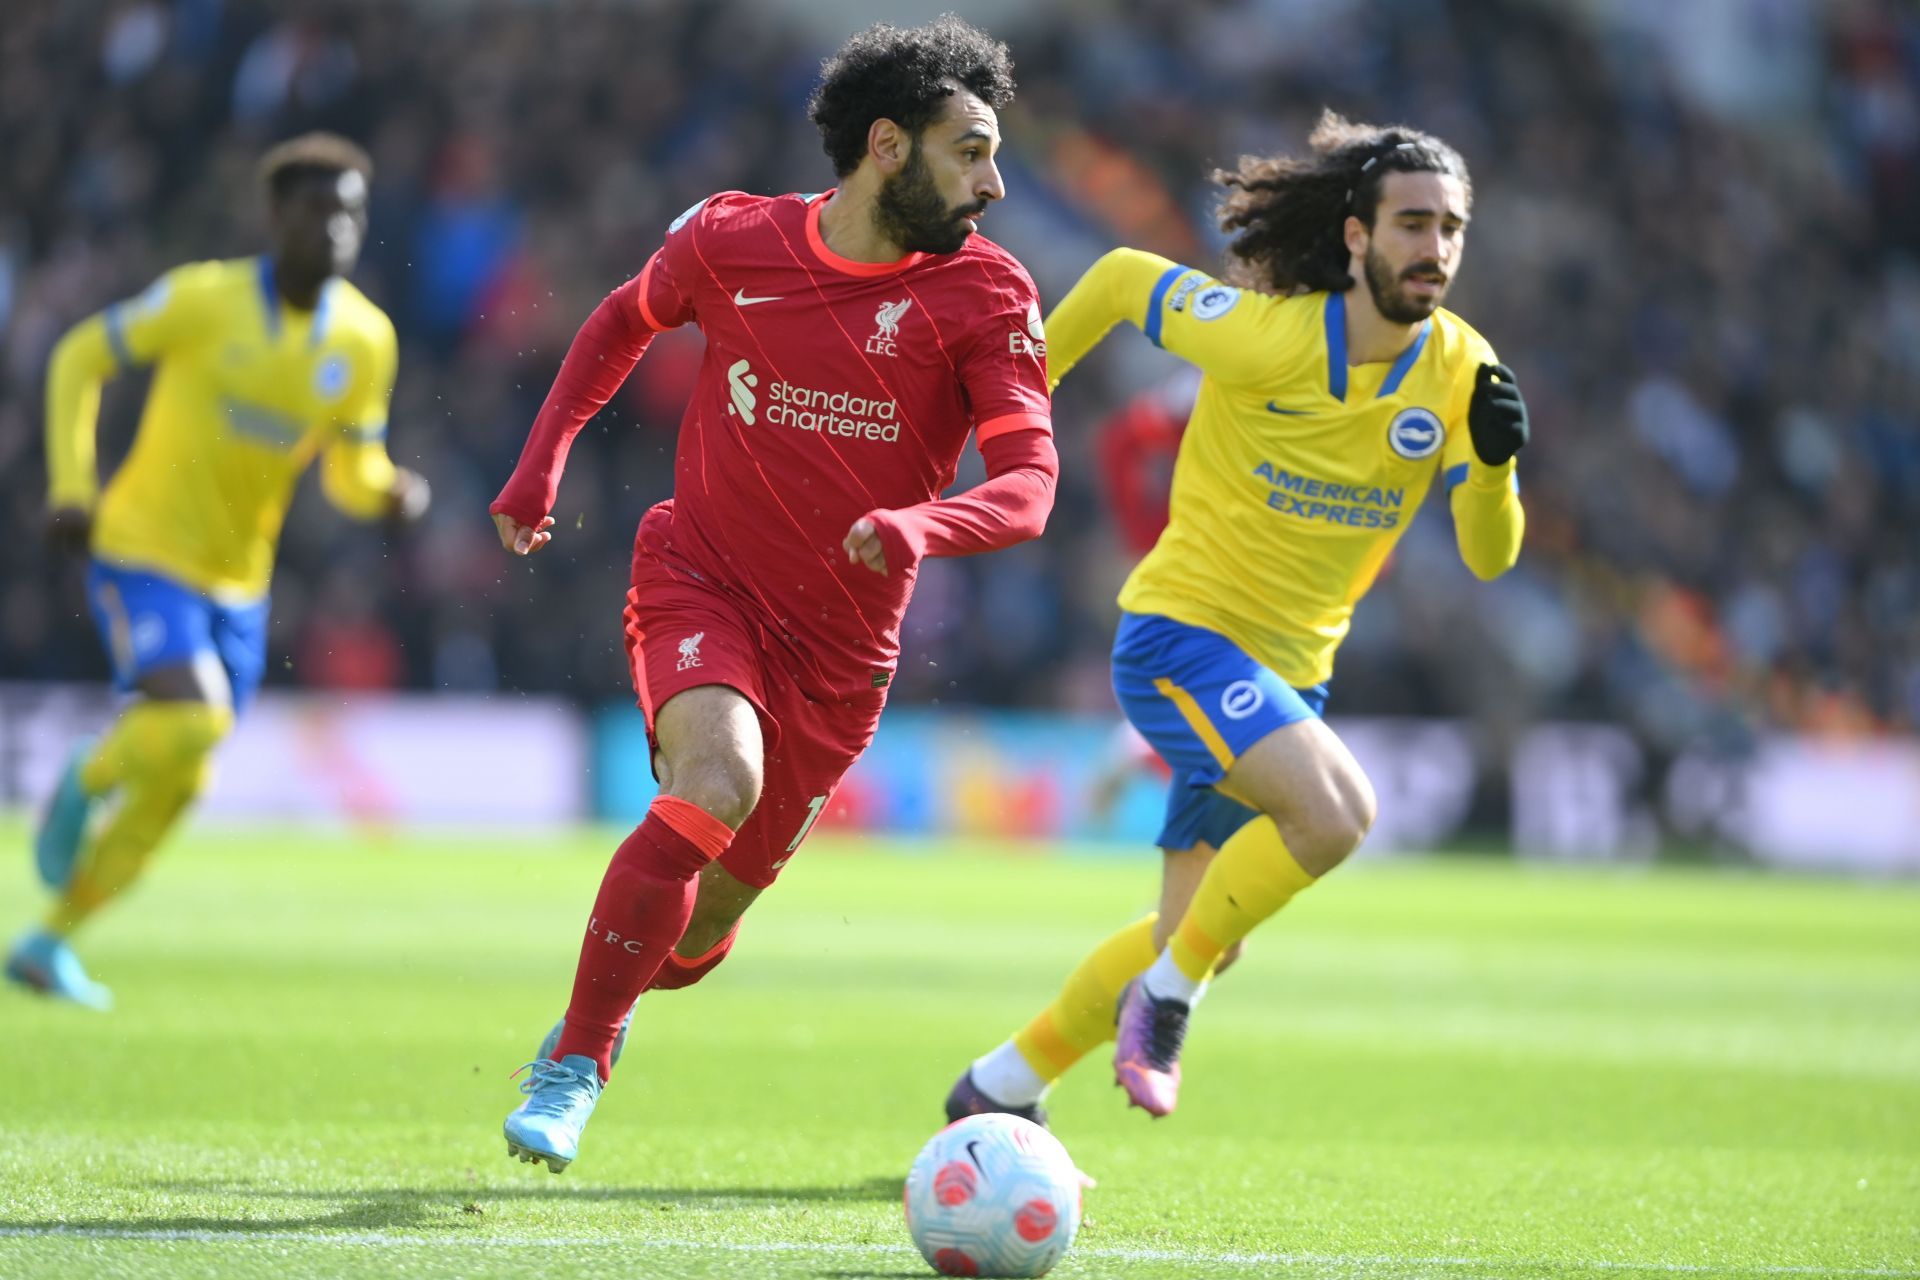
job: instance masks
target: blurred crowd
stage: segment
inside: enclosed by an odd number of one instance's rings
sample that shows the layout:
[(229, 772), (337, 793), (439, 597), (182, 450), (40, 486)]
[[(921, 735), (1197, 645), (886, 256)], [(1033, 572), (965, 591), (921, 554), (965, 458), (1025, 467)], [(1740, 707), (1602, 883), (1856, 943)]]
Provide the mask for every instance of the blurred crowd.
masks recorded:
[[(1443, 504), (1420, 518), (1360, 616), (1335, 678), (1335, 711), (1475, 715), (1496, 729), (1546, 717), (1619, 719), (1657, 750), (1717, 742), (1732, 750), (1770, 726), (1833, 733), (1911, 732), (1920, 721), (1920, 13), (1898, 0), (1747, 4), (1763, 25), (1737, 76), (1705, 81), (1641, 3), (1585, 8), (1525, 0), (1080, 0), (1007, 22), (1022, 92), (1003, 120), (1009, 197), (988, 224), (1055, 301), (1098, 252), (1122, 242), (1217, 265), (1208, 169), (1243, 153), (1298, 149), (1323, 104), (1362, 120), (1405, 120), (1451, 140), (1473, 166), (1476, 205), (1465, 270), (1451, 302), (1520, 374), (1537, 435), (1520, 462), (1529, 540), (1517, 571), (1484, 587), (1459, 566)], [(627, 696), (617, 623), (634, 523), (670, 486), (675, 428), (701, 348), (693, 330), (664, 337), (574, 449), (553, 544), (531, 563), (503, 556), (485, 514), (575, 328), (600, 295), (639, 268), (677, 212), (712, 190), (816, 191), (832, 179), (803, 104), (829, 40), (748, 2), (310, 3), (295, 16), (253, 0), (11, 0), (0, 37), (0, 415), (0, 675), (102, 677), (75, 566), (53, 564), (34, 533), (44, 503), (40, 385), (48, 352), (65, 327), (181, 260), (253, 253), (260, 244), (251, 162), (271, 140), (320, 126), (362, 139), (376, 158), (372, 234), (357, 282), (395, 317), (403, 343), (391, 448), (434, 483), (437, 505), (425, 526), (394, 539), (335, 517), (308, 487), (289, 521), (274, 593), (272, 683), (562, 693), (589, 704)], [(1053, 526), (1040, 542), (978, 561), (930, 563), (910, 616), (895, 699), (1104, 708), (1113, 593), (1127, 566), (1091, 457), (1101, 420), (1175, 370), (1139, 338), (1117, 333), (1062, 390), (1055, 409), (1065, 468)], [(138, 409), (138, 378), (108, 392), (102, 458), (118, 457)]]

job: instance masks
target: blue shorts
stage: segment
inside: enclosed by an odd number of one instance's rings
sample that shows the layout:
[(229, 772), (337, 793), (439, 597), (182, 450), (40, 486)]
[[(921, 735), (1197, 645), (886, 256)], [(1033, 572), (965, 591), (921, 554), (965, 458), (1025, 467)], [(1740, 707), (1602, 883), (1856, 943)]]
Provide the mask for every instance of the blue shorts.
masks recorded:
[(1165, 821), (1157, 843), (1165, 849), (1187, 849), (1202, 841), (1217, 848), (1256, 813), (1213, 789), (1240, 754), (1277, 729), (1323, 713), (1328, 693), (1326, 683), (1299, 690), (1289, 685), (1222, 634), (1157, 615), (1122, 614), (1111, 659), (1114, 688), (1124, 713), (1173, 770)]
[(234, 711), (241, 712), (257, 690), (265, 671), (269, 604), (266, 598), (240, 605), (221, 604), (175, 581), (149, 572), (93, 561), (89, 570), (88, 593), (91, 610), (114, 669), (116, 687), (131, 692), (146, 673), (166, 667), (191, 664), (200, 654), (211, 653), (219, 660), (230, 681)]

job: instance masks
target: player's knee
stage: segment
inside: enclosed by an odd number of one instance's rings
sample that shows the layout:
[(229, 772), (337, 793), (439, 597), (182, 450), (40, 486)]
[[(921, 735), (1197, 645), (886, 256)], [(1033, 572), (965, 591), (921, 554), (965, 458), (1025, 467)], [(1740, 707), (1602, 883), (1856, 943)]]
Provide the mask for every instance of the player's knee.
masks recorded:
[[(694, 949), (698, 944), (689, 937), (683, 939), (679, 947), (670, 953), (649, 985), (650, 990), (682, 989), (696, 984), (721, 964), (730, 953), (738, 933), (738, 922), (716, 941), (703, 949)], [(694, 950), (692, 955), (682, 954), (682, 948)]]
[(1351, 836), (1352, 847), (1357, 848), (1371, 830), (1377, 818), (1378, 801), (1376, 793), (1366, 775), (1356, 768), (1352, 770), (1347, 781), (1343, 803), (1346, 824)]
[(150, 732), (144, 734), (139, 771), (158, 783), (186, 792), (190, 796), (201, 792), (211, 779), (214, 753), (233, 727), (233, 715), (226, 707), (184, 701), (149, 704)]
[(1371, 829), (1377, 813), (1377, 798), (1366, 775), (1356, 767), (1336, 772), (1325, 790), (1300, 816), (1292, 851), (1303, 867), (1313, 874), (1320, 875), (1340, 864), (1357, 849)]
[(733, 752), (722, 752), (690, 762), (683, 761), (673, 771), (672, 794), (698, 806), (728, 826), (738, 830), (759, 802), (763, 778), (761, 762)]

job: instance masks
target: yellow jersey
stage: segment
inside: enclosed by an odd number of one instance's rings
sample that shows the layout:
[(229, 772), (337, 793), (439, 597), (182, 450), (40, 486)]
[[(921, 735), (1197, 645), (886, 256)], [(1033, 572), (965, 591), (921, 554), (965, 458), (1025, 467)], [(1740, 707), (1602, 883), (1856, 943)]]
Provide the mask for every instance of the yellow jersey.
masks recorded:
[(1439, 473), (1449, 485), (1462, 558), (1483, 579), (1502, 573), (1515, 561), (1524, 525), (1512, 462), (1489, 468), (1472, 451), (1466, 418), (1479, 366), (1497, 360), (1488, 342), (1444, 308), (1423, 324), (1395, 361), (1348, 366), (1344, 294), (1319, 292), (1280, 297), (1230, 287), (1201, 272), (1137, 250), (1121, 249), (1101, 258), (1045, 322), (1056, 383), (1117, 320), (1132, 321), (1155, 343), (1201, 369), (1202, 385), (1174, 466), (1168, 526), (1122, 587), (1118, 603), (1128, 612), (1161, 615), (1224, 634), (1290, 684), (1303, 688), (1327, 681), (1356, 605), (1373, 582)]
[[(325, 454), (323, 481), (328, 498), (350, 514), (369, 519), (387, 512), (395, 473), (384, 444), (397, 356), (397, 339), (389, 318), (348, 281), (335, 277), (324, 282), (316, 308), (304, 312), (285, 302), (274, 286), (271, 258), (192, 263), (167, 272), (136, 298), (113, 304), (70, 331), (56, 348), (49, 370), (47, 437), (51, 505), (94, 509), (92, 553), (105, 562), (155, 571), (225, 602), (259, 599), (268, 588), (280, 528), (300, 475), (317, 454)], [(98, 498), (94, 440), (101, 382), (109, 375), (148, 363), (156, 366), (131, 452)]]

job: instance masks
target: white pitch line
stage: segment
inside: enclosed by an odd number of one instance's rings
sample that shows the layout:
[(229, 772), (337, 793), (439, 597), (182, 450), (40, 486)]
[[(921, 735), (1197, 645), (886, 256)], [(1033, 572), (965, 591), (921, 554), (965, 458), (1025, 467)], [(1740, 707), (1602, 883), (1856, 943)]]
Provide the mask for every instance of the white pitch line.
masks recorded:
[[(904, 1245), (832, 1243), (766, 1242), (753, 1243), (641, 1238), (613, 1241), (600, 1237), (504, 1236), (424, 1236), (382, 1232), (219, 1231), (93, 1227), (0, 1227), (0, 1238), (63, 1238), (225, 1244), (263, 1242), (294, 1242), (362, 1247), (444, 1247), (448, 1245), (489, 1248), (563, 1247), (568, 1248), (649, 1248), (753, 1254), (812, 1253), (914, 1255), (916, 1251)], [(1836, 1268), (1824, 1266), (1687, 1264), (1606, 1260), (1559, 1261), (1500, 1258), (1362, 1256), (1252, 1252), (1216, 1252), (1086, 1247), (1070, 1251), (1075, 1256), (1118, 1260), (1254, 1266), (1318, 1266), (1344, 1268), (1431, 1267), (1493, 1271), (1523, 1267), (1550, 1271), (1576, 1269), (1676, 1275), (1730, 1273), (1735, 1275), (1849, 1277), (1876, 1280), (1920, 1280), (1920, 1270), (1885, 1268)]]
[(1603, 1260), (1553, 1261), (1534, 1259), (1482, 1259), (1459, 1257), (1419, 1257), (1227, 1252), (1199, 1253), (1147, 1250), (1105, 1249), (1092, 1247), (1070, 1251), (1077, 1255), (1143, 1261), (1198, 1262), (1202, 1261), (1240, 1265), (1313, 1265), (1350, 1268), (1391, 1266), (1489, 1270), (1519, 1267), (1551, 1271), (1573, 1269), (1683, 1275), (1730, 1273), (1741, 1275), (1843, 1277), (1875, 1277), (1890, 1280), (1913, 1280), (1920, 1271), (1892, 1269), (1750, 1264), (1712, 1265)]

